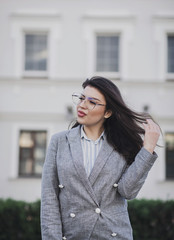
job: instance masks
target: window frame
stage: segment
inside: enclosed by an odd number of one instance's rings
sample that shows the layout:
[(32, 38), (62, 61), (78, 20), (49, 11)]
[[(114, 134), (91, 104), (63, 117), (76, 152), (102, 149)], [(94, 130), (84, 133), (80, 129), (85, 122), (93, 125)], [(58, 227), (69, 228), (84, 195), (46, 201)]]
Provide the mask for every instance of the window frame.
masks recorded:
[(135, 15), (131, 15), (126, 12), (121, 13), (109, 12), (95, 11), (93, 12), (89, 12), (84, 15), (82, 23), (83, 25), (83, 34), (86, 45), (85, 51), (86, 59), (86, 75), (91, 75), (92, 76), (100, 73), (95, 71), (96, 62), (95, 58), (96, 48), (96, 33), (110, 34), (111, 33), (120, 35), (120, 42), (119, 51), (120, 55), (119, 57), (120, 63), (119, 61), (120, 66), (119, 73), (111, 73), (107, 72), (103, 73), (104, 76), (113, 80), (120, 80), (129, 79), (130, 75), (129, 66), (130, 66), (129, 59), (129, 54), (130, 46), (134, 41), (135, 37), (134, 33), (135, 29)]
[(156, 58), (155, 59), (157, 64), (156, 71), (157, 80), (162, 82), (167, 81), (173, 81), (174, 79), (174, 75), (173, 73), (169, 74), (168, 71), (168, 55), (167, 51), (168, 51), (167, 39), (169, 34), (172, 35), (170, 34), (174, 35), (174, 16), (169, 13), (163, 14), (164, 13), (161, 13), (154, 15), (152, 19), (153, 21), (153, 29), (155, 49), (156, 54)]
[[(37, 77), (46, 78), (48, 77), (49, 67), (49, 54), (50, 56), (49, 51), (50, 53), (49, 47), (50, 43), (49, 45), (49, 31), (29, 31), (25, 30), (24, 32), (23, 30), (23, 76), (26, 77)], [(36, 35), (47, 35), (47, 69), (44, 71), (28, 70), (25, 69), (26, 54), (25, 53), (26, 50), (25, 37), (27, 34)]]
[[(60, 75), (55, 65), (58, 61), (58, 52), (60, 51), (60, 47), (57, 43), (62, 40), (62, 28), (61, 14), (56, 11), (41, 11), (43, 10), (37, 11), (32, 11), (28, 10), (26, 11), (22, 10), (20, 11), (15, 11), (11, 13), (10, 18), (10, 24), (11, 34), (13, 45), (13, 53), (12, 57), (13, 65), (13, 76), (16, 78), (24, 78), (22, 79), (28, 78), (34, 79), (38, 78), (49, 79), (53, 79)], [(48, 32), (48, 65), (47, 74), (34, 73), (26, 73), (24, 70), (24, 33), (27, 32)]]
[[(165, 143), (165, 180), (168, 181), (174, 181), (174, 176), (171, 178), (167, 176), (167, 151), (166, 140)], [(166, 134), (173, 134), (174, 136), (174, 131), (166, 131), (165, 133), (165, 137), (166, 139)]]
[[(95, 35), (95, 60), (94, 64), (95, 70), (95, 75), (105, 75), (105, 73), (108, 77), (115, 78), (119, 79), (120, 77), (121, 62), (120, 59), (121, 49), (120, 51), (121, 39), (121, 33), (119, 32), (96, 32)], [(99, 36), (103, 36), (103, 37), (107, 36), (105, 37), (115, 36), (119, 38), (119, 42), (118, 55), (118, 71), (97, 71), (97, 37)]]
[[(35, 132), (35, 133), (44, 132), (46, 133), (45, 151), (45, 156), (46, 156), (47, 145), (48, 137), (48, 131), (44, 129), (45, 130), (41, 129), (37, 129), (39, 130), (33, 129), (35, 130), (29, 129), (21, 129), (19, 130), (18, 145), (18, 177), (21, 178), (41, 178), (42, 173), (38, 174), (33, 172), (29, 174), (25, 173), (20, 173), (21, 156), (21, 149), (19, 141), (20, 141), (20, 137), (22, 132), (27, 132), (31, 133), (31, 134)], [(35, 163), (32, 163), (32, 169), (34, 164)], [(35, 162), (34, 160), (33, 158), (33, 162)], [(31, 149), (34, 150), (34, 148)], [(44, 156), (44, 160), (45, 160), (45, 158)], [(43, 160), (43, 165), (44, 163), (44, 162)]]
[(168, 43), (168, 38), (169, 36), (173, 36), (174, 38), (174, 32), (167, 32), (166, 35), (166, 66), (167, 80), (174, 80), (174, 72), (169, 72), (168, 69), (168, 62), (169, 64), (168, 59), (169, 61), (168, 56), (168, 46), (169, 48)]
[[(8, 176), (9, 180), (15, 180), (24, 178), (21, 176), (20, 178), (19, 173), (19, 143), (20, 131), (23, 129), (31, 131), (36, 131), (43, 130), (47, 132), (47, 137), (46, 146), (48, 149), (48, 145), (50, 141), (51, 137), (54, 133), (53, 127), (51, 123), (33, 123), (29, 122), (23, 123), (25, 122), (21, 122), (19, 123), (15, 123), (13, 126), (11, 134), (11, 143), (10, 162), (9, 171)], [(36, 178), (39, 179), (41, 178)], [(34, 176), (33, 178), (35, 178)]]

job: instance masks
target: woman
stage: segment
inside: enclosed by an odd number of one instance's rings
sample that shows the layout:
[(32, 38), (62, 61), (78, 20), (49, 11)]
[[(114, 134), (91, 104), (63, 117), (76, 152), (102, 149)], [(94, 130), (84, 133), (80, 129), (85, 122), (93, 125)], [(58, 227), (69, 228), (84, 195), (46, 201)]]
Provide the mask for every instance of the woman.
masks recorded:
[(101, 77), (93, 77), (83, 83), (83, 94), (73, 94), (73, 101), (77, 106), (77, 120), (72, 129), (54, 135), (51, 140), (47, 153), (46, 160), (44, 166), (42, 182), (41, 217), (42, 240), (107, 240), (111, 239), (122, 240), (133, 240), (131, 227), (127, 210), (127, 204), (126, 199), (131, 199), (135, 198), (142, 186), (146, 178), (148, 173), (157, 157), (154, 151), (160, 134), (160, 130), (157, 124), (153, 122), (150, 116), (136, 113), (128, 108), (124, 102), (118, 89), (115, 84), (109, 80)]

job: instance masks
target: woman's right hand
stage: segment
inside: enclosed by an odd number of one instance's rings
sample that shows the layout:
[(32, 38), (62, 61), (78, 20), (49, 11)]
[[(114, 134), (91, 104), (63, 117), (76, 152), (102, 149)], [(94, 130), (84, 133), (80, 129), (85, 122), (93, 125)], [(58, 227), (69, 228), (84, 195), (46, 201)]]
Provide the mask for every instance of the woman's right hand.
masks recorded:
[(143, 145), (145, 149), (151, 153), (153, 153), (154, 150), (158, 141), (160, 134), (160, 127), (154, 122), (152, 121), (154, 120), (148, 119), (146, 121), (147, 123), (145, 124), (144, 122), (143, 124), (145, 132)]

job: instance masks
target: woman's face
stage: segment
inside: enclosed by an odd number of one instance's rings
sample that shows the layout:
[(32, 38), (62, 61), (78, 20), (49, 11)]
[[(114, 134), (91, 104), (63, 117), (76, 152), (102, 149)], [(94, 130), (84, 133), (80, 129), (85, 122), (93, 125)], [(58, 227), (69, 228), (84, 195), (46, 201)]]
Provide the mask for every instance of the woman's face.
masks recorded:
[(96, 88), (89, 86), (88, 86), (84, 89), (83, 94), (86, 97), (94, 98), (96, 103), (99, 104), (104, 104), (102, 105), (95, 105), (95, 107), (91, 110), (88, 109), (86, 105), (86, 101), (88, 100), (83, 101), (78, 105), (77, 106), (77, 119), (78, 123), (86, 126), (91, 127), (95, 126), (98, 127), (102, 127), (105, 119), (110, 116), (108, 112), (106, 112), (106, 101), (104, 96)]

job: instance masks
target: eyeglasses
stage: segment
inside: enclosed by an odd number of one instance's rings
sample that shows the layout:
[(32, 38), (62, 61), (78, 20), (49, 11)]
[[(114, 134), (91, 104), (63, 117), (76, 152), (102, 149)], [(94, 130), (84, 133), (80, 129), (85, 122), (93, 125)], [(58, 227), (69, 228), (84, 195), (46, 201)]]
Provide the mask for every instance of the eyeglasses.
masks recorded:
[(72, 95), (72, 99), (74, 104), (77, 105), (82, 104), (80, 103), (85, 102), (86, 107), (90, 110), (93, 110), (94, 109), (96, 105), (103, 106), (105, 106), (105, 104), (101, 104), (97, 103), (95, 98), (88, 97), (83, 95), (84, 94), (78, 93), (73, 93)]

